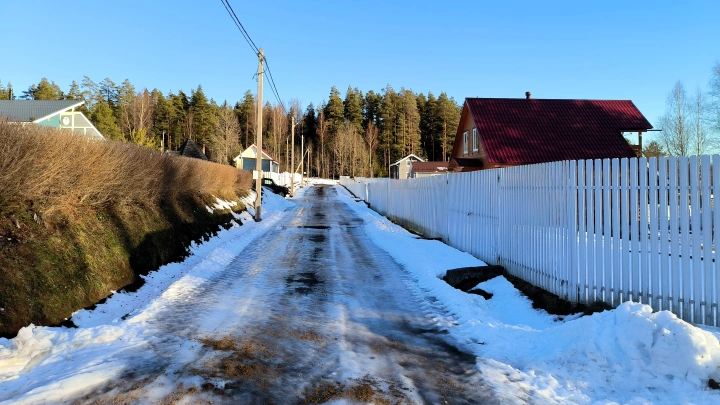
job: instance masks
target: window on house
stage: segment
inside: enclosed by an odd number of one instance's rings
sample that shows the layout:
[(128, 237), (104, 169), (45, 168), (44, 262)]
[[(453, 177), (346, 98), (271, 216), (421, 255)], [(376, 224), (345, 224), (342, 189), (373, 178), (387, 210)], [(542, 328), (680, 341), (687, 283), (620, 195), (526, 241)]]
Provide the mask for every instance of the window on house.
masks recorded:
[(473, 128), (472, 135), (472, 143), (473, 151), (476, 152), (478, 151), (479, 147), (479, 142), (477, 130), (476, 128)]
[(466, 154), (468, 153), (468, 133), (466, 130), (463, 134), (463, 153)]

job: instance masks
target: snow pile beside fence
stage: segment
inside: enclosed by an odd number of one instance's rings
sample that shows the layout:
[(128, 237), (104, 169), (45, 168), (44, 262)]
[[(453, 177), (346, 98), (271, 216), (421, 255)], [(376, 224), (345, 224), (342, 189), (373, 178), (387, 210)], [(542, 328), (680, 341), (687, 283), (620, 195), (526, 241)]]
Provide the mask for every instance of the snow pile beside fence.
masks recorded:
[(420, 179), (375, 181), (342, 179), (341, 183), (369, 203), (372, 208), (396, 222), (430, 237), (437, 238), (488, 263), (502, 265), (512, 274), (573, 302), (603, 301), (614, 307), (628, 301), (646, 303), (656, 310), (669, 310), (690, 322), (718, 326), (720, 319), (718, 309), (720, 286), (716, 263), (716, 229), (720, 229), (720, 216), (715, 215), (714, 198), (715, 187), (720, 183), (720, 156), (567, 161), (446, 175)]
[(532, 303), (503, 277), (497, 277), (476, 286), (494, 295), (489, 301), (478, 295), (465, 293), (448, 285), (442, 278), (449, 268), (478, 266), (483, 264), (480, 260), (436, 241), (420, 239), (347, 197), (346, 201), (364, 220), (364, 231), (379, 247), (389, 254), (408, 271), (417, 282), (417, 295), (426, 297), (425, 309), (437, 324), (476, 355), (484, 380), (492, 386), (502, 403), (714, 403), (720, 394), (708, 388), (709, 379), (720, 380), (720, 333), (706, 331), (681, 320), (668, 311), (654, 312), (649, 305), (626, 302), (614, 310), (586, 316), (559, 317), (532, 308)]

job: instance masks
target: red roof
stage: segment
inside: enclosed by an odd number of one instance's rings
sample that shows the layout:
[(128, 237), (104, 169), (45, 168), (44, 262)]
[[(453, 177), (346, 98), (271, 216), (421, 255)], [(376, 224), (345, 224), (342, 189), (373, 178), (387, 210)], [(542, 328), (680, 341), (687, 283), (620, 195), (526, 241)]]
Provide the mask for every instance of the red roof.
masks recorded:
[(414, 171), (417, 172), (430, 172), (447, 171), (448, 167), (448, 162), (440, 161), (421, 162), (417, 161), (413, 161), (411, 164)]
[(635, 157), (635, 153), (624, 139), (621, 131), (646, 131), (653, 127), (630, 100), (515, 99), (483, 98), (467, 98), (466, 102), (478, 131), (490, 164), (526, 164), (566, 160)]

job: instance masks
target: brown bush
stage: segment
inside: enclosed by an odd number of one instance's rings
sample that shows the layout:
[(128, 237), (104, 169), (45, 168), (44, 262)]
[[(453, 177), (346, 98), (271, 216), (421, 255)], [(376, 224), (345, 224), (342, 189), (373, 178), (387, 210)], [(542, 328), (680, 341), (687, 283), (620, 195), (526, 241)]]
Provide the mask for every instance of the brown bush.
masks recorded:
[(28, 200), (40, 203), (48, 210), (59, 209), (80, 205), (94, 205), (110, 203), (141, 202), (151, 206), (163, 199), (175, 199), (180, 196), (192, 194), (226, 196), (242, 195), (250, 188), (251, 174), (226, 165), (171, 155), (134, 144), (105, 140), (94, 140), (65, 131), (31, 125), (21, 125), (0, 121), (0, 204), (15, 199)]

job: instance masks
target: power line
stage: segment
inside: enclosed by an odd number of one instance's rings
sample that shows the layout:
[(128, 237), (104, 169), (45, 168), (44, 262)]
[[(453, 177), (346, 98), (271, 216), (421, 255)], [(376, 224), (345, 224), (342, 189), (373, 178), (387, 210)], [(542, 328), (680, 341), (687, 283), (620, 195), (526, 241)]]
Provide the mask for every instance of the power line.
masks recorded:
[(269, 81), (271, 85), (272, 86), (270, 86), (278, 102), (281, 106), (283, 110), (284, 113), (288, 113), (285, 109), (284, 105), (281, 100), (281, 98), (278, 91), (274, 81), (267, 59), (266, 58), (265, 63), (268, 73)]
[[(226, 10), (248, 44), (256, 55), (259, 56), (259, 47), (254, 43), (237, 16), (229, 2), (229, 0), (221, 0)], [(270, 69), (267, 58), (264, 57), (265, 65), (269, 78), (269, 82), (271, 90), (283, 110), (284, 113), (287, 113), (278, 91), (271, 72)]]
[(238, 28), (248, 44), (256, 55), (260, 54), (259, 53), (259, 49), (252, 40), (242, 24), (232, 8), (228, 0), (221, 0), (226, 10), (235, 24), (237, 28)]

